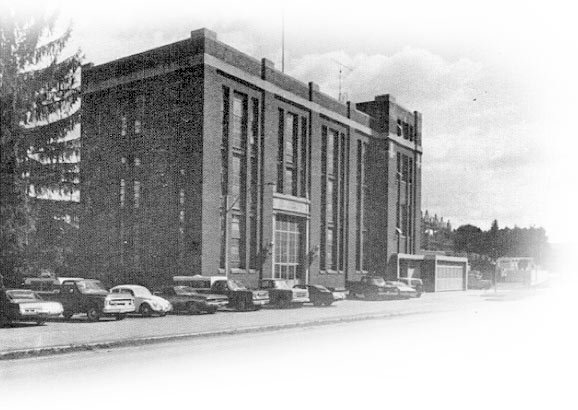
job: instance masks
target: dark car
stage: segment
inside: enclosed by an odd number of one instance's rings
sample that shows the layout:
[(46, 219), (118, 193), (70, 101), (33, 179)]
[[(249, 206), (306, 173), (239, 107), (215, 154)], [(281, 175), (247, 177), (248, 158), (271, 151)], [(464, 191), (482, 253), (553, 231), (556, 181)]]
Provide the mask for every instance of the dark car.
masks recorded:
[(113, 294), (108, 291), (99, 280), (76, 278), (66, 278), (62, 282), (58, 291), (43, 294), (42, 298), (53, 300), (62, 303), (64, 310), (63, 315), (66, 320), (70, 319), (74, 314), (81, 313), (85, 313), (89, 321), (98, 321), (102, 316), (115, 317), (119, 320), (124, 319), (128, 313), (134, 312), (134, 297), (126, 294)]
[(193, 276), (176, 276), (172, 278), (176, 284), (187, 285), (195, 289), (198, 293), (207, 294), (215, 294), (227, 296), (229, 301), (229, 307), (233, 309), (241, 311), (252, 310), (258, 310), (263, 306), (269, 303), (269, 293), (265, 290), (259, 290), (249, 289), (238, 281), (221, 276), (204, 276), (197, 275)]
[(304, 289), (308, 290), (310, 302), (315, 306), (329, 306), (336, 301), (343, 300), (346, 298), (346, 292), (338, 290), (331, 290), (321, 285), (295, 285), (294, 288), (300, 289)]
[(349, 296), (352, 298), (359, 298), (369, 300), (380, 300), (400, 297), (400, 292), (397, 286), (388, 284), (383, 277), (377, 276), (365, 275), (361, 277), (360, 281), (355, 281), (347, 282), (346, 285), (349, 291)]
[(41, 326), (47, 319), (55, 318), (61, 315), (63, 311), (63, 307), (61, 303), (52, 301), (46, 301), (40, 298), (35, 292), (25, 289), (6, 289), (2, 288), (0, 291), (0, 326), (8, 325), (13, 322), (34, 322)]
[(169, 301), (173, 308), (173, 312), (185, 312), (191, 314), (203, 313), (204, 312), (212, 314), (216, 312), (218, 308), (228, 305), (228, 299), (226, 296), (213, 294), (201, 294), (194, 289), (188, 286), (167, 286), (153, 293), (154, 295), (159, 296)]

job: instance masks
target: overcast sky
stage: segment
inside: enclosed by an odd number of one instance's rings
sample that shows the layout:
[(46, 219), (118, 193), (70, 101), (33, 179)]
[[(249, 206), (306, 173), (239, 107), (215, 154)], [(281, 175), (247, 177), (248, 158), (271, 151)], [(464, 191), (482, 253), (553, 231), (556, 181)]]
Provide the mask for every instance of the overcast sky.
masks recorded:
[(574, 98), (577, 83), (576, 34), (573, 10), (557, 0), (536, 2), (478, 1), (407, 1), (399, 2), (356, 0), (344, 2), (281, 1), (176, 1), (138, 2), (101, 0), (94, 2), (55, 1), (64, 16), (74, 23), (73, 42), (83, 50), (87, 62), (100, 63), (187, 38), (191, 30), (205, 26), (217, 32), (219, 39), (257, 58), (268, 57), (281, 67), (281, 30), (283, 13), (285, 17), (285, 71), (305, 82), (316, 81), (323, 91), (337, 98), (339, 87), (339, 62), (347, 66), (342, 72), (343, 90), (353, 102), (371, 100), (376, 95), (391, 93), (404, 107), (423, 112), (423, 191), (422, 208), (452, 221), (454, 228), (467, 222), (488, 230), (493, 219), (498, 219), (500, 226), (544, 226), (553, 242), (569, 241), (576, 228), (576, 200), (575, 131), (570, 128), (577, 108)]

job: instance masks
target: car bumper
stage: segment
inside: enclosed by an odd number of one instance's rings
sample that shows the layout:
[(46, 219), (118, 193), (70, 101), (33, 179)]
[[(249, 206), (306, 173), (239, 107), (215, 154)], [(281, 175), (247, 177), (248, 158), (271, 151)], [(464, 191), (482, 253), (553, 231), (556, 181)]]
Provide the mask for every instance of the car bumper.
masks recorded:
[(62, 311), (58, 312), (51, 311), (53, 312), (31, 312), (19, 313), (14, 320), (17, 321), (35, 321), (40, 320), (53, 319), (57, 318), (61, 315)]
[(133, 306), (108, 306), (103, 308), (102, 313), (105, 315), (109, 315), (124, 314), (131, 313), (135, 312), (135, 307)]
[(260, 299), (258, 300), (254, 300), (252, 301), (253, 305), (257, 306), (261, 306), (265, 305), (269, 303), (269, 300), (267, 299)]
[(227, 306), (229, 302), (226, 300), (222, 301), (208, 301), (203, 304), (206, 306), (206, 307), (214, 309), (214, 308), (218, 308)]
[(291, 302), (295, 304), (299, 304), (306, 303), (310, 302), (310, 301), (309, 297), (296, 297), (298, 298), (293, 298)]

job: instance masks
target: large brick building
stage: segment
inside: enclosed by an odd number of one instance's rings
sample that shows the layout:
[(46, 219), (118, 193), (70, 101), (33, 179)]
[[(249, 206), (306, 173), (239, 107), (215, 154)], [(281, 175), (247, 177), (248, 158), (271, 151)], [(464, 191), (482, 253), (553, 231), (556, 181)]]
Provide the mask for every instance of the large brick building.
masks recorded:
[(204, 29), (193, 31), (189, 39), (97, 66), (85, 65), (82, 71), (82, 205), (81, 236), (85, 274), (113, 282), (127, 279), (125, 275), (137, 275), (134, 279), (152, 285), (170, 281), (173, 275), (226, 274), (254, 286), (259, 278), (278, 277), (338, 287), (368, 271), (386, 272), (392, 254), (414, 254), (420, 249), (421, 181), (421, 113), (404, 109), (389, 95), (381, 95), (368, 102), (343, 104), (319, 91), (314, 83), (304, 84), (276, 70), (270, 61), (254, 59), (217, 40), (214, 32)]

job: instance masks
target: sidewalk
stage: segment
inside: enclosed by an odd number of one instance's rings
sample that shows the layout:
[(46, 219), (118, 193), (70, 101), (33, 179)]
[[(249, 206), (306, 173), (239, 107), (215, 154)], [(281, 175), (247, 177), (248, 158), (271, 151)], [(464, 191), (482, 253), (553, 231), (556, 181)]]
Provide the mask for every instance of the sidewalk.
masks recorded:
[(484, 291), (453, 292), (426, 294), (418, 299), (391, 301), (364, 301), (348, 300), (337, 303), (330, 307), (315, 307), (309, 306), (293, 309), (273, 309), (269, 308), (254, 312), (218, 312), (213, 315), (172, 315), (162, 318), (142, 318), (135, 316), (122, 321), (108, 320), (93, 323), (89, 322), (81, 315), (70, 321), (60, 321), (50, 322), (43, 326), (23, 325), (0, 329), (0, 360), (7, 360), (35, 356), (164, 342), (203, 337), (211, 337), (243, 333), (269, 331), (298, 327), (326, 325), (347, 322), (475, 308), (479, 308), (494, 296), (511, 293), (510, 291), (494, 294), (494, 290)]

